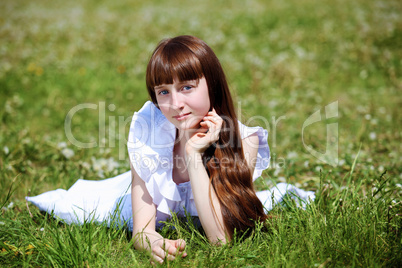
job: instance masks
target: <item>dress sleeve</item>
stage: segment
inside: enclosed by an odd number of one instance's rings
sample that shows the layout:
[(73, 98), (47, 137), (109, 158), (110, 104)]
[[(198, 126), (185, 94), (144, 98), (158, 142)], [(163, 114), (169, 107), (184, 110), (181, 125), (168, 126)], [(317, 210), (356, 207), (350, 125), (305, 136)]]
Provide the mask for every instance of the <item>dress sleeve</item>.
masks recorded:
[(259, 140), (259, 144), (256, 164), (253, 175), (253, 180), (255, 180), (259, 177), (260, 177), (263, 171), (269, 167), (270, 159), (270, 152), (268, 144), (268, 131), (265, 129), (261, 127), (250, 127), (243, 125), (240, 121), (239, 124), (239, 128), (242, 139), (244, 139), (250, 136), (251, 135), (255, 134), (258, 136)]
[(170, 214), (171, 203), (181, 200), (180, 195), (171, 177), (172, 163), (172, 150), (175, 139), (175, 128), (161, 113), (152, 102), (147, 102), (139, 111), (134, 113), (131, 123), (129, 132), (127, 145), (130, 162), (139, 176), (145, 183), (146, 188), (153, 200), (153, 203), (157, 206), (157, 210), (165, 214)]

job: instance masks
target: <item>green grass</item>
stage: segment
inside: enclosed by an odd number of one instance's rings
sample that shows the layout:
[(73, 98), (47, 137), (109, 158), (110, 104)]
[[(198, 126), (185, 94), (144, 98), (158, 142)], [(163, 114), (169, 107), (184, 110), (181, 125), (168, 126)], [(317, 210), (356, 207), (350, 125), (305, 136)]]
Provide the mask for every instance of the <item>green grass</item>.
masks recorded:
[[(176, 231), (165, 228), (161, 232), (172, 238), (180, 237), (186, 239), (188, 257), (170, 262), (167, 266), (306, 266), (310, 267), (377, 266), (402, 266), (402, 171), (401, 164), (402, 44), (402, 7), (399, 1), (328, 0), (250, 1), (153, 1), (9, 1), (0, 2), (0, 188), (0, 266), (140, 266), (149, 264), (147, 254), (134, 250), (127, 232), (92, 223), (78, 226), (59, 223), (30, 205), (31, 217), (24, 200), (25, 195), (35, 195), (58, 188), (68, 189), (78, 178), (93, 179), (106, 178), (128, 170), (129, 166), (125, 145), (130, 117), (148, 99), (145, 84), (145, 68), (150, 54), (160, 39), (181, 34), (192, 34), (204, 39), (216, 52), (226, 71), (242, 121), (269, 128), (272, 159), (270, 167), (256, 183), (257, 189), (268, 189), (278, 182), (285, 181), (317, 193), (317, 200), (305, 210), (296, 209), (292, 203), (274, 209), (266, 231), (256, 230), (252, 237), (221, 247), (209, 245), (197, 229), (172, 221)], [(318, 109), (324, 115), (324, 107), (338, 100), (339, 116), (326, 122), (339, 124), (339, 165), (333, 166), (321, 162), (308, 153), (302, 142), (302, 125)], [(309, 126), (304, 133), (305, 143), (324, 153), (326, 144), (326, 123), (322, 121)], [(96, 104), (98, 108), (79, 110), (72, 119), (72, 132), (77, 141), (98, 143), (94, 148), (79, 148), (68, 140), (64, 127), (66, 116), (73, 107), (84, 103)]]

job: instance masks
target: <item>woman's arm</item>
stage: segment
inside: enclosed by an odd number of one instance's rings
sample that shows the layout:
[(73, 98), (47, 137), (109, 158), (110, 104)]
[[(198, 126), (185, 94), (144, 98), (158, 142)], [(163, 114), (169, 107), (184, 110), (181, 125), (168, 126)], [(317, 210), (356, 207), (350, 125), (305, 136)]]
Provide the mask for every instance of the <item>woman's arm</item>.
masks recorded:
[(251, 172), (251, 174), (253, 174), (256, 164), (258, 151), (259, 145), (259, 139), (258, 135), (255, 133), (247, 137), (242, 140), (242, 144), (245, 160), (246, 160)]
[(226, 236), (220, 203), (216, 196), (214, 189), (211, 187), (209, 177), (202, 162), (202, 153), (192, 151), (187, 154), (188, 171), (189, 175), (195, 203), (200, 221), (209, 241), (213, 243), (226, 243)]
[[(202, 155), (206, 148), (219, 139), (219, 135), (222, 124), (222, 119), (213, 111), (207, 115), (201, 123), (201, 127), (200, 132), (196, 133), (186, 144), (186, 155), (188, 166), (187, 166), (195, 203), (200, 220), (206, 234), (209, 240), (214, 243), (226, 243), (227, 234), (224, 226), (222, 213), (220, 203), (216, 196), (214, 189), (211, 187), (209, 177), (202, 162)], [(252, 175), (256, 164), (259, 142), (257, 134), (253, 134), (242, 140), (244, 155)]]
[(193, 190), (193, 195), (199, 218), (209, 241), (213, 243), (226, 243), (227, 234), (225, 229), (221, 210), (221, 206), (214, 190), (211, 186), (209, 177), (203, 164), (202, 157), (203, 153), (210, 145), (218, 140), (223, 121), (221, 117), (214, 110), (209, 112), (200, 123), (201, 127), (198, 132), (193, 135), (186, 143), (186, 160), (191, 186)]
[(179, 255), (186, 256), (185, 250), (185, 241), (181, 239), (175, 240), (164, 239), (160, 234), (155, 231), (156, 206), (152, 201), (150, 194), (146, 188), (145, 183), (137, 174), (132, 165), (131, 164), (132, 182), (131, 196), (132, 200), (133, 222), (133, 233), (134, 245), (136, 249), (151, 251), (152, 259), (162, 264), (165, 258), (172, 260)]

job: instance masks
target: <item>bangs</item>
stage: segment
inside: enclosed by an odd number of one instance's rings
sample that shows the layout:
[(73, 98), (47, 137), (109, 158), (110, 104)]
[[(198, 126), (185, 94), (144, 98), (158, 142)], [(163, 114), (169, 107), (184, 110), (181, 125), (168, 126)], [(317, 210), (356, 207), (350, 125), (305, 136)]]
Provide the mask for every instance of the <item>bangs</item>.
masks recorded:
[(164, 47), (163, 45), (154, 53), (148, 66), (147, 85), (148, 89), (154, 89), (154, 87), (164, 84), (173, 84), (173, 80), (177, 80), (180, 82), (191, 80), (197, 80), (203, 78), (203, 73), (201, 64), (199, 60), (193, 52), (189, 48), (182, 44), (173, 42), (169, 42)]

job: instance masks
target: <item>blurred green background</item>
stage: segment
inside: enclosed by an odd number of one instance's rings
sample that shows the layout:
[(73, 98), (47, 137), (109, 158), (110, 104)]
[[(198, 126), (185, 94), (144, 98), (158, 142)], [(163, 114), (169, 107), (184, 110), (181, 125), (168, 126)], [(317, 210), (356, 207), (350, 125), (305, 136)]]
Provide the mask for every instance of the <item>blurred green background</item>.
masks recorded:
[[(369, 185), (385, 171), (389, 179), (388, 186), (400, 190), (394, 193), (397, 198), (402, 191), (401, 146), (401, 114), (402, 6), (400, 1), (347, 0), (228, 1), (11, 1), (0, 1), (0, 192), (0, 199), (4, 200), (10, 188), (14, 190), (10, 201), (22, 201), (26, 194), (34, 195), (56, 188), (69, 188), (78, 178), (95, 179), (104, 178), (118, 174), (129, 169), (125, 145), (131, 116), (148, 98), (145, 86), (145, 68), (151, 53), (161, 39), (186, 34), (198, 36), (212, 47), (223, 64), (243, 123), (252, 118), (250, 125), (262, 125), (270, 130), (271, 167), (257, 183), (259, 189), (271, 187), (275, 182), (286, 181), (313, 190), (319, 187), (319, 173), (322, 169), (340, 188), (361, 146), (355, 173)], [(331, 121), (318, 122), (305, 129), (305, 143), (324, 153), (326, 143), (326, 122), (338, 123), (339, 135), (339, 165), (332, 166), (320, 161), (308, 153), (302, 142), (302, 125), (311, 114), (338, 100), (339, 116)], [(78, 140), (84, 142), (96, 142), (97, 146), (90, 148), (78, 148), (67, 139), (64, 124), (68, 112), (79, 104), (93, 104), (95, 108), (78, 110), (72, 119), (72, 134)]]

